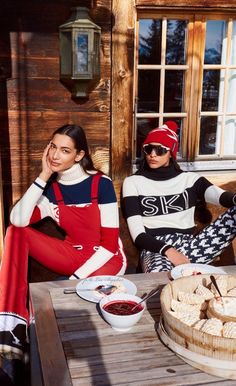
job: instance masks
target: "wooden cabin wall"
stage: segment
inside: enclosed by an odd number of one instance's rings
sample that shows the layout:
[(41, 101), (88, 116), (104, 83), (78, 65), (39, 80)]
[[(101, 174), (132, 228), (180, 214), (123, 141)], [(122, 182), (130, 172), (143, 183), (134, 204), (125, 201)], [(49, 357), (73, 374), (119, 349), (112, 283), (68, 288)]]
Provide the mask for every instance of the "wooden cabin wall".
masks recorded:
[(112, 33), (112, 107), (111, 128), (112, 174), (112, 178), (119, 199), (121, 185), (125, 177), (132, 173), (132, 148), (133, 126), (133, 77), (134, 55), (134, 49), (135, 37), (134, 39), (135, 13), (134, 0), (112, 0), (112, 12), (114, 16), (114, 23)]
[(138, 8), (138, 6), (145, 7), (152, 7), (175, 8), (187, 8), (204, 9), (202, 8), (209, 9), (224, 9), (228, 10), (230, 8), (235, 9), (236, 5), (234, 0), (223, 0), (225, 1), (219, 0), (177, 0), (173, 6), (173, 1), (171, 0), (135, 0), (135, 4)]
[[(2, 0), (0, 16), (0, 157), (2, 165), (2, 181), (0, 193), (0, 203), (4, 201), (4, 210), (5, 224), (8, 225), (8, 216), (11, 205), (19, 198), (39, 172), (42, 152), (52, 133), (58, 127), (67, 123), (79, 124), (85, 129), (90, 146), (95, 165), (111, 176), (114, 182), (118, 198), (123, 178), (132, 172), (133, 102), (133, 76), (136, 10), (140, 8), (186, 8), (225, 9), (236, 8), (236, 0), (179, 0), (173, 5), (173, 0), (6, 0)], [(59, 40), (58, 27), (68, 19), (74, 6), (87, 6), (95, 23), (101, 27), (101, 79), (86, 100), (81, 99), (73, 100), (70, 91), (59, 81)], [(4, 225), (1, 220), (0, 243)], [(3, 211), (0, 206), (0, 216)], [(212, 182), (216, 181), (213, 175)]]
[[(110, 130), (111, 108), (110, 103), (111, 41), (112, 20), (111, 7), (111, 0), (85, 1), (62, 0), (58, 1), (42, 0), (35, 1), (29, 0), (7, 0), (1, 2), (0, 27), (0, 144), (2, 167), (2, 180), (3, 196), (6, 224), (8, 220), (9, 207), (18, 199), (38, 174), (41, 166), (41, 158), (42, 152), (54, 130), (63, 125), (69, 123), (79, 124), (85, 129), (90, 146), (95, 165), (106, 173), (110, 174)], [(102, 31), (101, 42), (101, 79), (87, 99), (72, 99), (70, 91), (59, 81), (59, 40), (58, 27), (68, 19), (74, 6), (87, 6), (91, 11), (91, 15), (95, 23), (99, 25)]]

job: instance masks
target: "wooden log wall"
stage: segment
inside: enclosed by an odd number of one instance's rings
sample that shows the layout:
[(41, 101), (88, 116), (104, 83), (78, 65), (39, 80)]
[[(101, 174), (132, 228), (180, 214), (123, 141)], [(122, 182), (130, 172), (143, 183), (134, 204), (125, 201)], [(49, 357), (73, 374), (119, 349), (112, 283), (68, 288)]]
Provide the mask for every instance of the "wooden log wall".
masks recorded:
[[(6, 222), (8, 221), (8, 214), (10, 206), (19, 198), (39, 172), (42, 152), (53, 131), (60, 126), (69, 123), (79, 124), (85, 129), (95, 164), (105, 172), (110, 174), (110, 128), (111, 108), (110, 104), (111, 40), (112, 21), (111, 6), (111, 0), (85, 1), (66, 0), (54, 1), (9, 0), (1, 2), (0, 26), (0, 145), (3, 170), (3, 179), (2, 183)], [(102, 31), (101, 44), (101, 77), (99, 82), (91, 92), (87, 99), (72, 99), (70, 91), (59, 81), (59, 40), (58, 27), (68, 19), (71, 13), (71, 8), (78, 5), (89, 7), (94, 22), (100, 26)]]
[[(0, 186), (0, 252), (2, 255), (3, 247), (3, 236), (5, 233), (4, 213), (3, 208), (4, 208), (3, 201), (3, 194), (2, 183)], [(2, 172), (1, 161), (1, 157), (0, 159), (0, 182), (2, 179)]]
[(219, 0), (180, 0), (176, 1), (173, 5), (173, 0), (135, 0), (135, 5), (138, 7), (149, 7), (176, 8), (191, 8), (200, 9), (202, 10), (203, 8), (210, 9), (224, 9), (229, 10), (229, 8), (235, 9), (236, 5), (234, 0), (223, 0), (225, 1)]
[[(67, 123), (80, 124), (86, 131), (95, 165), (111, 176), (114, 182), (118, 198), (120, 197), (120, 187), (125, 176), (131, 173), (133, 122), (133, 90), (134, 40), (134, 29), (136, 18), (136, 11), (145, 7), (150, 8), (195, 8), (216, 9), (236, 8), (235, 0), (222, 1), (218, 0), (180, 0), (174, 4), (171, 0), (39, 0), (2, 0), (1, 4), (0, 21), (0, 155), (2, 164), (1, 199), (4, 203), (4, 217), (7, 226), (10, 207), (23, 193), (39, 172), (42, 152), (52, 133), (56, 128)], [(59, 81), (59, 38), (58, 29), (71, 15), (71, 7), (84, 6), (89, 7), (93, 21), (101, 27), (101, 79), (86, 99), (72, 99), (70, 91)]]
[(135, 10), (133, 1), (121, 0), (113, 0), (112, 13), (113, 13), (115, 22), (113, 27), (112, 40), (112, 148), (112, 178), (118, 194), (121, 183), (126, 175), (132, 173), (132, 147), (133, 125), (133, 76), (134, 54), (134, 36), (135, 14)]

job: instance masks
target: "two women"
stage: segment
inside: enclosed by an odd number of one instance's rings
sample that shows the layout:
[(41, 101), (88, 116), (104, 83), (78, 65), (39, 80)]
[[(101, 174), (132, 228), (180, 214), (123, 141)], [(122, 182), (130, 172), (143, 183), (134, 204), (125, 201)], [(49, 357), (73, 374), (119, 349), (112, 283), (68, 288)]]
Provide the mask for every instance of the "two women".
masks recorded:
[[(44, 151), (42, 159), (42, 171), (20, 200), (13, 208), (10, 216), (11, 224), (7, 229), (4, 254), (2, 258), (0, 274), (0, 357), (22, 359), (26, 351), (29, 316), (27, 300), (28, 286), (27, 280), (28, 254), (48, 268), (71, 279), (84, 278), (95, 275), (121, 275), (125, 273), (126, 260), (119, 237), (119, 222), (117, 202), (112, 182), (109, 178), (95, 169), (88, 151), (88, 147), (84, 131), (81, 127), (74, 125), (65, 125), (54, 132), (52, 139)], [(236, 195), (218, 188), (196, 173), (182, 172), (176, 162), (178, 139), (176, 133), (177, 126), (173, 121), (149, 132), (143, 144), (144, 159), (137, 173), (125, 179), (123, 186), (124, 205), (129, 229), (134, 242), (140, 251), (143, 270), (147, 272), (170, 270), (173, 266), (188, 262), (209, 263), (227, 247), (236, 234)], [(224, 214), (198, 234), (194, 235), (195, 228), (194, 215), (196, 205), (199, 200), (221, 205), (229, 208)], [(49, 216), (66, 232), (65, 240), (60, 240), (41, 233), (28, 225)]]
[[(24, 356), (29, 316), (27, 302), (28, 282), (27, 284), (28, 254), (49, 269), (59, 274), (67, 276), (71, 279), (78, 279), (96, 275), (121, 275), (125, 273), (126, 265), (126, 260), (119, 237), (119, 226), (118, 207), (114, 188), (111, 179), (95, 169), (89, 153), (85, 133), (81, 127), (74, 125), (65, 125), (54, 132), (51, 140), (44, 151), (42, 159), (42, 169), (39, 175), (23, 196), (13, 208), (10, 215), (11, 224), (7, 230), (5, 241), (5, 248), (0, 271), (0, 355), (4, 357), (20, 359)], [(28, 226), (47, 216), (51, 217), (66, 233), (65, 241), (48, 236)]]
[[(144, 158), (138, 171), (133, 175), (126, 178), (123, 185), (123, 202), (129, 230), (134, 243), (140, 251), (141, 264), (144, 272), (169, 271), (174, 266), (187, 263), (211, 263), (232, 241), (236, 233), (236, 193), (227, 192), (211, 183), (205, 178), (196, 173), (182, 171), (176, 161), (178, 146), (177, 126), (175, 122), (169, 121), (162, 126), (151, 131), (144, 141), (142, 149), (144, 154)], [(220, 205), (229, 209), (212, 223), (203, 229), (199, 234), (195, 235), (195, 208), (199, 201)]]

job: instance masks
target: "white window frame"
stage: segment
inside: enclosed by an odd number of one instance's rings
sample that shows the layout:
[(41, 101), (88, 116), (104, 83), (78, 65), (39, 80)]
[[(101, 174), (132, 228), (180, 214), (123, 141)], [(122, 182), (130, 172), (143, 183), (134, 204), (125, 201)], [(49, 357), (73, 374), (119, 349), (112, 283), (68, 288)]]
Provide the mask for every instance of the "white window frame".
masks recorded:
[[(224, 92), (222, 96), (222, 110), (207, 112), (201, 110), (201, 103), (203, 72), (208, 69), (213, 70), (221, 70), (225, 72), (224, 83), (227, 84), (228, 78), (232, 69), (236, 71), (236, 65), (229, 64), (230, 45), (232, 40), (233, 22), (236, 21), (236, 11), (234, 16), (226, 12), (213, 14), (214, 13), (200, 12), (196, 13), (190, 12), (183, 15), (183, 12), (170, 11), (164, 14), (158, 11), (152, 12), (142, 10), (138, 15), (136, 26), (136, 46), (134, 80), (135, 90), (134, 88), (135, 102), (137, 99), (137, 82), (139, 70), (160, 70), (160, 91), (159, 112), (155, 113), (137, 113), (137, 103), (134, 103), (134, 151), (136, 147), (136, 133), (137, 119), (142, 118), (157, 118), (160, 126), (166, 119), (182, 118), (183, 124), (182, 128), (183, 146), (183, 158), (178, 157), (178, 160), (183, 169), (190, 170), (232, 170), (236, 168), (236, 153), (230, 156), (226, 156), (222, 153), (224, 144), (223, 129), (219, 134), (216, 145), (219, 150), (219, 155), (214, 154), (204, 155), (196, 155), (197, 147), (197, 142), (199, 145), (200, 127), (200, 118), (206, 116), (216, 116), (222, 118), (222, 125), (224, 128), (225, 118), (232, 116), (236, 118), (236, 111), (227, 112), (227, 92), (228, 88), (224, 84)], [(161, 63), (157, 65), (144, 65), (138, 64), (138, 37), (139, 19), (162, 19), (162, 46)], [(187, 58), (186, 64), (182, 65), (165, 65), (167, 21), (168, 19), (177, 19), (188, 20), (188, 38), (190, 42), (188, 46), (186, 54)], [(227, 42), (225, 63), (220, 65), (204, 64), (204, 55), (205, 49), (204, 36), (206, 29), (206, 20), (227, 20), (228, 24), (228, 38)], [(164, 113), (164, 91), (165, 71), (170, 69), (175, 70), (183, 70), (187, 73), (184, 94), (184, 111), (176, 113)], [(196, 127), (196, 133), (191, 132), (190, 139), (188, 133), (188, 128)], [(190, 148), (190, 158), (186, 152)], [(198, 79), (196, 79), (196, 73), (198, 73)], [(134, 159), (134, 170), (136, 168)]]

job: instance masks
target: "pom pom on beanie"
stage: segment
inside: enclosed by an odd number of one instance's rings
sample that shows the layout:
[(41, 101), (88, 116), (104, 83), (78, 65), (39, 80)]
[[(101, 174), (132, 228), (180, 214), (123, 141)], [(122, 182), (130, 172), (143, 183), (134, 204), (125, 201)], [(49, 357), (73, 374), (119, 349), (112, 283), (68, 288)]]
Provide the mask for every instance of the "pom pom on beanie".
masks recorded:
[(173, 121), (166, 121), (163, 125), (150, 131), (147, 136), (143, 143), (143, 147), (146, 144), (153, 143), (157, 143), (162, 145), (170, 149), (174, 158), (176, 158), (177, 153), (178, 149), (178, 137), (176, 133), (176, 132), (178, 128), (177, 124)]

